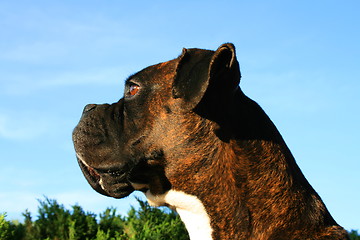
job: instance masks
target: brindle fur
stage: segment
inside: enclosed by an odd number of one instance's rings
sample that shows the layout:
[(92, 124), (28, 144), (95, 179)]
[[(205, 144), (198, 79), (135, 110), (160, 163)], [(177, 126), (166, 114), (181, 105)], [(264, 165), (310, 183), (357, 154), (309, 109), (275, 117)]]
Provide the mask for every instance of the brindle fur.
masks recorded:
[[(184, 49), (182, 54), (176, 59), (149, 67), (128, 78), (125, 89), (125, 93), (131, 83), (137, 83), (140, 87), (139, 93), (132, 97), (124, 97), (118, 102), (108, 105), (90, 105), (86, 107), (80, 122), (74, 131), (73, 138), (80, 165), (87, 179), (93, 188), (102, 194), (118, 198), (126, 197), (134, 190), (129, 182), (145, 184), (144, 191), (149, 189), (153, 195), (162, 194), (171, 189), (181, 191), (195, 196), (203, 203), (210, 218), (214, 239), (271, 239), (275, 240), (304, 239), (348, 239), (346, 231), (335, 222), (318, 195), (305, 178), (277, 129), (261, 108), (244, 94), (239, 86), (240, 72), (233, 44), (224, 44), (215, 51), (196, 49)], [(102, 179), (102, 188), (98, 181)]]

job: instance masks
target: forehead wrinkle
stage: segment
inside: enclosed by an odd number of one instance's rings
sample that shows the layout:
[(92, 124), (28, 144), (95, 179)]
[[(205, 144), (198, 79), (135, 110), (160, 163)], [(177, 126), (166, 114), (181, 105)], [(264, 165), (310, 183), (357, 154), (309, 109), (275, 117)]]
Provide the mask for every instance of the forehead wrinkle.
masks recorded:
[(150, 66), (142, 70), (131, 75), (125, 80), (125, 84), (127, 84), (132, 81), (135, 83), (141, 84), (142, 83), (151, 82), (154, 88), (159, 88), (164, 82), (164, 80), (168, 81), (170, 79), (174, 78), (175, 74), (175, 66), (171, 66), (177, 63), (173, 60), (169, 61), (164, 62), (154, 65)]
[(132, 74), (128, 77), (126, 78), (125, 83), (127, 83), (132, 79), (136, 78), (137, 73), (133, 73), (135, 74)]

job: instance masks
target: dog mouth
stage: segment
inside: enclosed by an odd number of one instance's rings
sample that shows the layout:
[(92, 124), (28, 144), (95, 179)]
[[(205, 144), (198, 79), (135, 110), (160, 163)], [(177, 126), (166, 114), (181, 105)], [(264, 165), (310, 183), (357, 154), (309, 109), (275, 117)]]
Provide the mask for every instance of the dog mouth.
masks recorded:
[(125, 168), (127, 167), (121, 168), (104, 168), (104, 169), (92, 167), (85, 163), (82, 159), (77, 156), (78, 162), (81, 169), (84, 175), (88, 182), (94, 190), (103, 195), (116, 198), (123, 198), (131, 194), (135, 190), (129, 182), (128, 179), (128, 175), (129, 169)]

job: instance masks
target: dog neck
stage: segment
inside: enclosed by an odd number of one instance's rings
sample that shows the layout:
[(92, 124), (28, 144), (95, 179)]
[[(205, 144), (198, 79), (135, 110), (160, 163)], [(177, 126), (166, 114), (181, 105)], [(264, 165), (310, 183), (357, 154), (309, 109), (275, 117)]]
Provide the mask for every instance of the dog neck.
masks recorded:
[[(199, 159), (192, 159), (191, 167), (180, 168), (186, 159), (174, 160), (168, 164), (168, 168), (177, 170), (167, 172), (172, 184), (172, 189), (162, 194), (151, 194), (149, 190), (146, 195), (151, 205), (158, 206), (169, 206), (176, 209), (184, 223), (192, 239), (304, 239), (307, 235), (309, 239), (326, 231), (327, 227), (336, 225), (320, 198), (307, 181), (295, 161), (290, 151), (276, 128), (259, 107), (259, 114), (267, 124), (266, 129), (259, 129), (258, 122), (244, 114), (229, 123), (234, 130), (233, 134), (226, 128), (215, 131), (216, 136), (205, 129), (216, 129), (209, 127), (196, 132), (207, 136), (208, 146), (198, 150), (197, 155)], [(179, 172), (179, 168), (182, 174), (173, 174)], [(206, 155), (206, 162), (202, 157)]]
[[(167, 206), (177, 211), (185, 225), (191, 239), (271, 239), (290, 239), (294, 236), (300, 238), (304, 236), (312, 237), (315, 232), (326, 232), (327, 227), (336, 225), (320, 198), (308, 183), (294, 161), (290, 152), (285, 146), (265, 141), (252, 141), (245, 144), (239, 142), (234, 143), (237, 147), (231, 146), (223, 149), (217, 159), (209, 166), (200, 172), (201, 179), (193, 180), (180, 180), (185, 185), (178, 185), (163, 194), (152, 194), (149, 189), (145, 194), (151, 206)], [(289, 229), (289, 231), (277, 230), (277, 228)], [(319, 224), (325, 225), (323, 229), (318, 228)], [(132, 185), (139, 190), (142, 186)], [(259, 156), (259, 158), (250, 157), (254, 155)]]
[(210, 220), (209, 216), (206, 211), (204, 206), (200, 200), (196, 196), (190, 195), (180, 191), (172, 190), (160, 195), (153, 195), (149, 190), (146, 192), (146, 196), (150, 205), (155, 206), (168, 206), (173, 209), (175, 209), (180, 216), (185, 225), (191, 239), (211, 240), (213, 231), (210, 225)]

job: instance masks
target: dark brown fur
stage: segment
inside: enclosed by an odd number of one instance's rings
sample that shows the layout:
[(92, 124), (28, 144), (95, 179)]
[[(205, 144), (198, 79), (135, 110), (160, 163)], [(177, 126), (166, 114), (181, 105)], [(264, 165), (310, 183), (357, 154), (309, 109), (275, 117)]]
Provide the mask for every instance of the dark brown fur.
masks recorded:
[[(275, 240), (302, 239), (348, 239), (346, 231), (335, 222), (318, 195), (306, 180), (278, 131), (272, 122), (256, 103), (244, 95), (239, 86), (240, 72), (233, 44), (224, 44), (215, 52), (207, 50), (193, 49), (184, 50), (181, 56), (174, 60), (149, 67), (130, 77), (125, 88), (125, 98), (111, 105), (91, 105), (86, 108), (79, 124), (74, 130), (73, 137), (80, 165), (86, 177), (95, 190), (106, 195), (119, 198), (129, 195), (134, 190), (129, 182), (145, 184), (152, 194), (162, 194), (171, 189), (181, 191), (196, 196), (203, 203), (210, 218), (214, 239), (271, 239)], [(134, 83), (140, 86), (140, 91), (136, 96), (128, 97), (127, 89)], [(100, 186), (100, 178), (105, 186)]]

